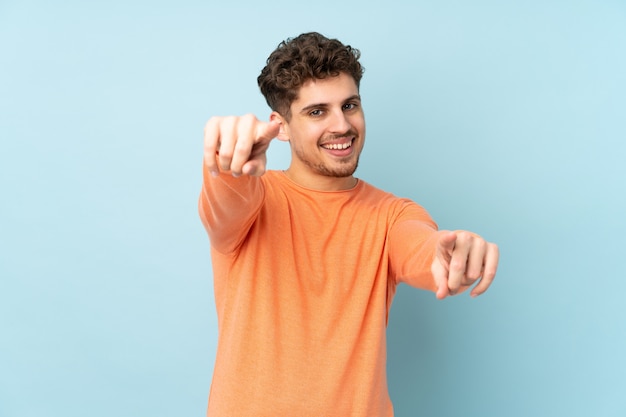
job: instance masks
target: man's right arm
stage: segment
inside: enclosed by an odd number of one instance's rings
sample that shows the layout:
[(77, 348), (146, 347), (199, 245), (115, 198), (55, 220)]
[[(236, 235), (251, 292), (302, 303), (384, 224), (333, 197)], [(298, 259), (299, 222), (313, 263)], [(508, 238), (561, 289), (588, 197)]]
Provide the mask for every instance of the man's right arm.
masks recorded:
[(260, 209), (264, 195), (263, 185), (259, 177), (265, 172), (266, 152), (270, 142), (278, 133), (280, 124), (273, 122), (261, 122), (251, 115), (239, 117), (212, 117), (205, 126), (203, 184), (199, 202), (199, 214), (208, 233), (213, 247), (223, 253), (231, 253), (242, 242)]

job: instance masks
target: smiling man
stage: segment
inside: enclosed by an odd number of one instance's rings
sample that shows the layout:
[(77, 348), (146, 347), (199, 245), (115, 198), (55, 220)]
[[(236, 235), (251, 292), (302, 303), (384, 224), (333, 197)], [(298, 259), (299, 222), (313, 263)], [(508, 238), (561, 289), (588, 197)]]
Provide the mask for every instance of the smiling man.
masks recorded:
[[(422, 206), (376, 188), (354, 176), (365, 139), (365, 120), (358, 88), (363, 71), (358, 50), (316, 33), (307, 33), (281, 43), (270, 56), (257, 81), (272, 111), (268, 121), (261, 121), (252, 115), (210, 118), (205, 128), (204, 180), (199, 203), (200, 216), (210, 238), (219, 333), (217, 353), (207, 416), (343, 416), (393, 416), (393, 408), (388, 394), (386, 374), (386, 329), (390, 306), (398, 284), (402, 283), (433, 292), (441, 299), (472, 287), (470, 294), (475, 297), (486, 291), (494, 279), (498, 262), (498, 247), (473, 233), (440, 231)], [(273, 138), (290, 142), (292, 159), (286, 171), (266, 171), (266, 152)]]

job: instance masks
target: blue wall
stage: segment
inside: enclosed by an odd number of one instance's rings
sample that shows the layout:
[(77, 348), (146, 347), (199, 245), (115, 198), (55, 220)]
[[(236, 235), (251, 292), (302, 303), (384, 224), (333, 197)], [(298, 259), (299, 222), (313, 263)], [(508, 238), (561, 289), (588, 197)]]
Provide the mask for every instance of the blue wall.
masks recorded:
[[(475, 300), (465, 295), (438, 302), (432, 294), (402, 287), (393, 303), (389, 333), (389, 385), (398, 416), (626, 416), (626, 310), (621, 296), (626, 288), (623, 242), (626, 234), (626, 4), (622, 1), (410, 1), (368, 5), (359, 1), (279, 2), (158, 2), (58, 2), (2, 0), (0, 10), (0, 416), (176, 416), (204, 414), (215, 352), (216, 336), (208, 241), (195, 212), (200, 180), (203, 124), (212, 115), (255, 113), (261, 118), (270, 114), (254, 82), (268, 54), (284, 38), (314, 29), (362, 49), (366, 72), (361, 89), (368, 122), (368, 141), (358, 173), (362, 179), (423, 204), (443, 228), (473, 230), (500, 244), (502, 258), (498, 278), (489, 292)], [(277, 142), (270, 150), (270, 167), (283, 168), (288, 164), (288, 146)]]

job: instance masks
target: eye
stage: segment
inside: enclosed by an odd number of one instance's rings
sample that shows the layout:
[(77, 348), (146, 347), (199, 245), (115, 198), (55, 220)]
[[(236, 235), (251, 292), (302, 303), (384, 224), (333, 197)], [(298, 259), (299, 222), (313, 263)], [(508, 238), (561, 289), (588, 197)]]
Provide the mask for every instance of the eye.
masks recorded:
[(318, 117), (322, 115), (322, 110), (318, 109), (316, 109), (309, 112), (309, 115), (314, 117)]
[(356, 103), (347, 103), (343, 105), (343, 110), (352, 110), (356, 109), (357, 105)]

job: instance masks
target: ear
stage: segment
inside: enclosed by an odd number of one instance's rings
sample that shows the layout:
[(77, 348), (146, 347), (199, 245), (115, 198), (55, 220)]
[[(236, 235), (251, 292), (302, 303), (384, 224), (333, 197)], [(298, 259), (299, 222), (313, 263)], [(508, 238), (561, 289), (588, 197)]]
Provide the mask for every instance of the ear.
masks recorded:
[(280, 129), (276, 139), (278, 139), (282, 141), (289, 141), (288, 129), (288, 125), (286, 121), (282, 115), (275, 111), (273, 111), (270, 116), (270, 121), (275, 121), (279, 123), (280, 125)]

